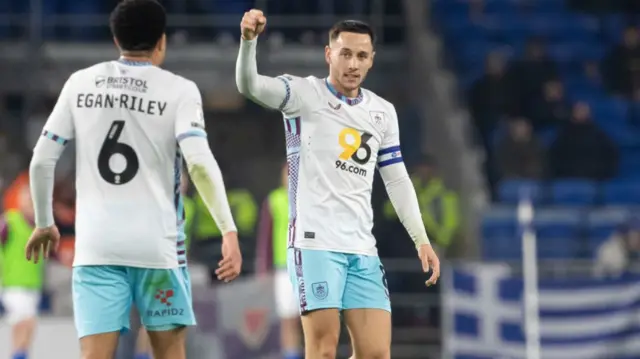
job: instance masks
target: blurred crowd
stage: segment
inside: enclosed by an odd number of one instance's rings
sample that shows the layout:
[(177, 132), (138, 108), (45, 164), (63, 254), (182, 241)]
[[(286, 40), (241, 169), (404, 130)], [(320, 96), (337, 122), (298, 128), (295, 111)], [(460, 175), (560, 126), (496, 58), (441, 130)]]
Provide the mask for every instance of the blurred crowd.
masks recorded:
[(475, 127), (488, 155), (486, 170), (489, 181), (493, 186), (502, 179), (584, 179), (598, 181), (610, 180), (619, 177), (620, 143), (602, 123), (610, 122), (608, 118), (593, 118), (608, 116), (607, 112), (595, 114), (592, 107), (606, 97), (620, 100), (628, 106), (625, 119), (628, 131), (638, 131), (640, 123), (640, 17), (635, 16), (638, 2), (569, 1), (576, 11), (589, 11), (601, 14), (623, 10), (628, 22), (618, 41), (608, 45), (602, 58), (586, 58), (571, 64), (583, 83), (584, 96), (569, 96), (565, 87), (565, 79), (572, 76), (549, 55), (546, 39), (542, 36), (533, 36), (528, 39), (522, 55), (508, 59), (503, 50), (493, 50), (486, 56), (483, 74), (472, 83), (468, 90), (467, 98)]
[[(328, 28), (335, 17), (358, 17), (367, 16), (376, 11), (381, 11), (387, 15), (400, 15), (400, 2), (386, 1), (383, 9), (374, 9), (371, 1), (361, 0), (346, 1), (328, 0), (297, 1), (293, 0), (267, 0), (260, 2), (245, 0), (160, 0), (170, 14), (168, 35), (178, 43), (189, 41), (209, 41), (214, 38), (227, 42), (235, 38), (237, 29), (242, 13), (255, 6), (261, 6), (273, 20), (278, 16), (305, 16), (314, 18), (292, 21), (273, 21), (267, 34), (278, 34), (279, 38), (296, 41), (314, 42), (324, 38), (324, 31)], [(41, 0), (42, 21), (46, 30), (42, 34), (45, 40), (66, 41), (85, 41), (108, 40), (110, 37), (107, 25), (107, 15), (118, 1), (74, 0)], [(32, 12), (30, 1), (14, 0), (0, 2), (0, 16), (6, 16), (10, 21), (4, 23), (0, 22), (0, 38), (21, 38), (28, 34), (28, 23), (26, 15)], [(398, 31), (398, 26), (391, 26), (386, 33), (385, 39), (396, 41), (401, 37)], [(290, 24), (304, 25), (309, 30), (301, 33), (298, 26), (293, 28)]]

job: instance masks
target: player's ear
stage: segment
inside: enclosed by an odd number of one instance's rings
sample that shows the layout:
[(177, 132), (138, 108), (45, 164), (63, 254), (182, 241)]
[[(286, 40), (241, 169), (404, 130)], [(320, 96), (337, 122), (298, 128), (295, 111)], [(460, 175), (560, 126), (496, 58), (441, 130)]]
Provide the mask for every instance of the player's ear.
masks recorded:
[(164, 52), (166, 49), (166, 34), (163, 34), (161, 38), (159, 39), (156, 47), (159, 52)]
[(373, 67), (373, 63), (375, 58), (376, 53), (374, 50), (371, 55), (371, 64)]
[(118, 41), (116, 37), (114, 35), (113, 39), (114, 43), (119, 50), (121, 51), (121, 48)]
[(331, 61), (330, 62), (331, 53), (331, 49), (328, 45), (326, 46), (325, 47), (325, 60), (328, 65), (329, 65)]

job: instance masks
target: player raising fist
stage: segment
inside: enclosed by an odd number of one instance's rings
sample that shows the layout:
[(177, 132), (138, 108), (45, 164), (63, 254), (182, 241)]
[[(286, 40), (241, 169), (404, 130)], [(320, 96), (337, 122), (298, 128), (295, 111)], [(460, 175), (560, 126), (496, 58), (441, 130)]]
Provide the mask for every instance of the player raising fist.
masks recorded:
[(330, 29), (324, 57), (329, 67), (329, 75), (322, 79), (311, 76), (305, 78), (283, 75), (274, 78), (258, 74), (256, 60), (256, 43), (268, 20), (259, 9), (246, 12), (241, 22), (242, 39), (236, 66), (236, 81), (239, 92), (264, 107), (280, 110), (284, 117), (289, 175), (289, 218), (288, 271), (296, 290), (305, 334), (305, 359), (335, 358), (342, 310), (352, 340), (355, 358), (390, 358), (391, 310), (384, 268), (378, 256), (375, 239), (372, 234), (373, 216), (371, 196), (374, 173), (378, 167), (394, 208), (416, 246), (424, 272), (431, 271), (426, 285), (435, 284), (440, 274), (440, 264), (425, 232), (414, 188), (404, 165), (400, 148), (398, 118), (393, 105), (361, 85), (375, 60), (375, 36), (370, 26), (363, 22), (350, 20), (337, 23)]

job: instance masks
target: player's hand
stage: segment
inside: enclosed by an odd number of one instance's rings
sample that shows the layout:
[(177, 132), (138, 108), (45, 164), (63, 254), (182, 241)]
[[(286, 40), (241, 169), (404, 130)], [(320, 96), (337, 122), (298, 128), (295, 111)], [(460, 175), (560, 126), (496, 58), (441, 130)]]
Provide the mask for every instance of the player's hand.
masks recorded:
[(45, 259), (49, 258), (50, 253), (57, 251), (60, 239), (60, 235), (57, 226), (53, 225), (45, 228), (36, 228), (33, 232), (25, 248), (25, 253), (27, 260), (33, 261), (35, 263), (39, 263), (41, 253)]
[(432, 274), (425, 284), (428, 286), (435, 285), (440, 275), (440, 262), (433, 248), (430, 244), (422, 244), (418, 249), (418, 254), (422, 264), (422, 268), (425, 273), (429, 272), (430, 268), (432, 270)]
[(251, 9), (249, 12), (245, 12), (240, 25), (241, 29), (242, 38), (245, 40), (254, 40), (257, 36), (263, 32), (267, 22), (266, 18), (261, 10)]
[(218, 263), (219, 267), (216, 271), (217, 278), (225, 282), (229, 282), (235, 279), (240, 274), (242, 265), (242, 257), (238, 241), (237, 232), (230, 232), (223, 235), (222, 252), (223, 259)]

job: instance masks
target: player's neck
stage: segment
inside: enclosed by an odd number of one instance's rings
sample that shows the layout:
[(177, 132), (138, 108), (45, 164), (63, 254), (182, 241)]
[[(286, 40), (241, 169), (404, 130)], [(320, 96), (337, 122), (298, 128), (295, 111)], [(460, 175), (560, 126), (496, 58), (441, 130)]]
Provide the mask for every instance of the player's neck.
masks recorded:
[(120, 57), (120, 61), (122, 61), (134, 63), (141, 63), (141, 64), (145, 63), (149, 63), (153, 64), (153, 59), (149, 56), (145, 56), (141, 55), (139, 56), (128, 54), (126, 54), (122, 53)]
[(349, 98), (357, 98), (360, 92), (360, 88), (353, 89), (351, 90), (347, 90), (336, 81), (330, 76), (327, 80), (330, 85), (338, 92), (343, 95)]

